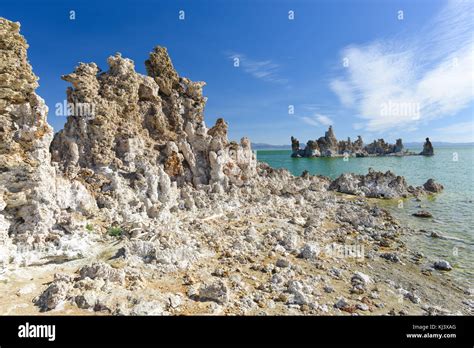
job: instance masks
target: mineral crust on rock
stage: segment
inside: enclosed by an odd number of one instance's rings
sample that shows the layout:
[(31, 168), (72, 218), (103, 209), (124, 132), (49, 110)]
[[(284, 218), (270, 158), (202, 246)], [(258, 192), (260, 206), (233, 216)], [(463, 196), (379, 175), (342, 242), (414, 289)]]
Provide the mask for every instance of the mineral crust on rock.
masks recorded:
[(46, 118), (48, 109), (43, 100), (35, 92), (38, 82), (27, 59), (26, 51), (28, 47), (25, 40), (19, 33), (20, 25), (0, 18), (0, 128), (0, 136), (2, 140), (0, 144), (0, 238), (5, 241), (5, 236), (10, 235), (15, 243), (20, 243), (31, 247), (39, 245), (43, 242), (55, 222), (54, 216), (57, 209), (51, 187), (55, 186), (55, 172), (50, 160), (49, 145), (53, 137), (53, 130), (47, 123)]
[(158, 217), (171, 208), (178, 206), (180, 195), (179, 189), (186, 186), (198, 188), (208, 184), (214, 192), (228, 191), (230, 185), (243, 186), (256, 174), (256, 160), (248, 139), (242, 138), (240, 145), (227, 139), (227, 124), (222, 118), (218, 119), (215, 126), (208, 130), (204, 121), (203, 112), (206, 100), (202, 93), (203, 82), (193, 82), (177, 75), (165, 48), (155, 47), (145, 64), (149, 76), (135, 73), (134, 62), (117, 54), (108, 58), (109, 71), (100, 73), (96, 63), (80, 64), (73, 73), (62, 77), (73, 85), (68, 90), (68, 102), (90, 105), (93, 115), (70, 115), (64, 128), (55, 137), (51, 146), (53, 158), (65, 175), (83, 182), (94, 196), (100, 208), (109, 215), (118, 216), (123, 221)]
[(48, 109), (43, 99), (35, 93), (38, 83), (27, 58), (27, 44), (24, 38), (19, 34), (20, 24), (0, 18), (0, 53), (2, 57), (0, 61), (0, 133), (1, 137), (0, 150), (0, 260), (7, 261), (22, 254), (16, 253), (12, 243), (23, 251), (38, 249), (56, 248), (62, 235), (75, 229), (76, 220), (70, 213), (68, 217), (64, 216), (65, 210), (69, 209), (86, 214), (95, 209), (95, 202), (82, 184), (74, 180), (65, 180), (61, 175), (57, 175), (55, 167), (51, 162), (50, 145), (53, 138), (53, 129), (47, 122)]

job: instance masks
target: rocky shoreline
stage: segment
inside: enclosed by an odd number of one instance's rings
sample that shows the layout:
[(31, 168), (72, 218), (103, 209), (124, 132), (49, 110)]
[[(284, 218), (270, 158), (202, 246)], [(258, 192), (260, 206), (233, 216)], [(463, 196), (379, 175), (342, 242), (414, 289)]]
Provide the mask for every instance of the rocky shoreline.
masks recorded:
[(347, 141), (342, 140), (338, 141), (331, 126), (330, 126), (324, 137), (314, 140), (309, 140), (304, 148), (300, 148), (300, 142), (292, 136), (291, 141), (292, 152), (291, 157), (297, 158), (306, 157), (367, 157), (390, 156), (415, 156), (417, 155), (430, 156), (434, 155), (434, 150), (429, 138), (426, 138), (422, 151), (419, 153), (412, 152), (404, 149), (402, 139), (397, 139), (395, 144), (386, 143), (384, 139), (378, 139), (365, 146), (361, 136), (358, 136), (357, 140), (353, 142), (348, 137)]
[(208, 130), (203, 115), (206, 99), (202, 94), (203, 82), (192, 82), (175, 71), (165, 48), (155, 47), (146, 62), (147, 76), (136, 73), (132, 61), (117, 54), (108, 58), (109, 71), (101, 72), (95, 63), (81, 64), (72, 73), (62, 77), (73, 85), (67, 91), (68, 102), (94, 106), (88, 114), (71, 114), (63, 130), (54, 135), (46, 120), (47, 108), (35, 91), (39, 84), (27, 60), (25, 39), (19, 34), (19, 24), (0, 18), (1, 63), (0, 108), (0, 258), (1, 314), (193, 315), (198, 314), (231, 315), (359, 315), (472, 314), (472, 294), (453, 281), (443, 260), (430, 260), (407, 244), (406, 237), (415, 232), (402, 225), (369, 198), (423, 197), (443, 188), (431, 180), (418, 189), (408, 186), (403, 178), (390, 173), (369, 172), (366, 176), (347, 175), (336, 180), (307, 174), (298, 177), (257, 162), (246, 137), (238, 143), (227, 140), (227, 123), (221, 118)]

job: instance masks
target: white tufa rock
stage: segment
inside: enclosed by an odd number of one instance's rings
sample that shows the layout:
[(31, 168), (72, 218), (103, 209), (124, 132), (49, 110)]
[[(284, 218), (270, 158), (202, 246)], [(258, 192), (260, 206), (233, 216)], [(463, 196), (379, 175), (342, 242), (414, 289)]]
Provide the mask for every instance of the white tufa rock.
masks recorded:
[(300, 255), (303, 259), (315, 259), (319, 254), (321, 249), (320, 248), (318, 243), (314, 242), (308, 242), (301, 248)]
[(452, 270), (452, 267), (448, 261), (444, 260), (439, 260), (434, 263), (434, 268), (440, 270), (444, 271), (448, 271)]

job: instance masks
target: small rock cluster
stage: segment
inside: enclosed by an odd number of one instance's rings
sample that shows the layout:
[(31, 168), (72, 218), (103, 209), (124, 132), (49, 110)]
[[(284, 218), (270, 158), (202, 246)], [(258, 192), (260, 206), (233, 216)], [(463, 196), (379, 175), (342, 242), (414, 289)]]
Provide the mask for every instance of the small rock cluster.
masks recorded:
[(387, 199), (400, 198), (405, 198), (411, 196), (417, 196), (423, 194), (439, 193), (443, 190), (443, 186), (430, 179), (421, 187), (414, 187), (407, 184), (404, 177), (395, 175), (392, 171), (388, 171), (385, 173), (375, 171), (370, 168), (368, 174), (364, 175), (359, 175), (351, 173), (344, 173), (332, 182), (328, 189), (343, 193), (368, 197), (375, 198), (383, 198)]
[[(348, 156), (359, 157), (382, 156), (392, 155), (401, 156), (415, 155), (415, 153), (404, 150), (402, 139), (397, 139), (395, 144), (386, 143), (384, 139), (375, 140), (371, 143), (364, 146), (364, 143), (361, 136), (358, 136), (357, 140), (353, 141), (349, 138), (345, 141), (344, 140), (338, 141), (331, 126), (330, 126), (324, 137), (314, 140), (309, 140), (304, 148), (300, 148), (300, 144), (297, 138), (291, 137), (292, 157), (335, 157)], [(427, 137), (427, 142), (424, 146), (424, 151), (419, 155), (433, 155), (433, 149)]]

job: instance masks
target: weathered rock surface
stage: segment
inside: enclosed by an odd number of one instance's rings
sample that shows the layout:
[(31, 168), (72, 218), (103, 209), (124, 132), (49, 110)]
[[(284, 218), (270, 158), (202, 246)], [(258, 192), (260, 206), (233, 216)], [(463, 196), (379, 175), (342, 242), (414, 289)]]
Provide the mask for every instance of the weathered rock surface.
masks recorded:
[[(125, 221), (165, 216), (165, 212), (179, 204), (180, 188), (190, 185), (196, 188), (209, 184), (215, 192), (227, 191), (230, 185), (244, 186), (256, 172), (256, 159), (251, 149), (249, 139), (243, 138), (239, 144), (227, 140), (227, 123), (222, 119), (218, 119), (215, 126), (208, 130), (202, 114), (207, 99), (202, 94), (203, 82), (193, 82), (186, 78), (179, 77), (173, 66), (165, 48), (155, 47), (145, 64), (149, 77), (135, 72), (134, 62), (117, 54), (108, 58), (109, 71), (101, 73), (95, 63), (80, 64), (72, 74), (63, 76), (64, 80), (71, 82), (74, 87), (68, 88), (68, 102), (89, 105), (94, 114), (70, 116), (63, 130), (56, 135), (52, 144), (53, 159), (67, 176), (82, 181), (93, 194), (99, 206), (110, 215)], [(193, 205), (192, 200), (187, 198), (188, 205)]]
[(53, 138), (53, 131), (46, 121), (48, 109), (43, 100), (35, 92), (38, 82), (27, 59), (27, 45), (25, 40), (19, 33), (20, 24), (0, 18), (0, 50), (2, 57), (0, 65), (0, 129), (1, 138), (0, 155), (0, 259), (6, 261), (12, 258), (20, 257), (23, 252), (34, 250), (41, 252), (50, 248), (54, 249), (58, 247), (60, 237), (77, 229), (78, 221), (72, 213), (65, 216), (65, 210), (72, 210), (87, 215), (96, 208), (96, 203), (81, 183), (74, 180), (65, 180), (61, 175), (57, 175), (55, 167), (51, 164), (50, 145)]
[[(202, 195), (203, 207), (195, 210), (181, 209), (172, 214), (169, 224), (157, 224), (137, 233), (132, 230), (114, 243), (120, 243), (119, 252), (100, 262), (94, 261), (78, 268), (63, 285), (55, 281), (43, 289), (43, 302), (50, 303), (48, 310), (62, 311), (60, 304), (65, 303), (65, 308), (109, 314), (145, 315), (192, 314), (313, 314), (317, 315), (368, 314), (386, 314), (394, 307), (412, 314), (423, 314), (420, 303), (431, 303), (424, 286), (416, 285), (418, 292), (403, 292), (404, 303), (399, 305), (396, 284), (385, 283), (386, 279), (413, 283), (406, 271), (407, 264), (413, 267), (401, 237), (406, 230), (396, 223), (387, 211), (373, 206), (363, 198), (342, 199), (327, 191), (328, 179), (312, 176), (294, 177), (284, 170), (276, 170), (260, 163), (257, 167), (259, 175), (254, 186), (232, 187), (229, 194), (218, 196)], [(349, 246), (364, 246), (360, 255), (344, 248)], [(335, 307), (341, 296), (346, 299)], [(411, 270), (419, 276), (419, 269)], [(61, 286), (62, 291), (51, 291)]]
[(39, 307), (41, 311), (46, 311), (51, 310), (55, 308), (67, 299), (69, 291), (72, 289), (72, 278), (67, 275), (56, 274), (54, 280), (46, 289), (43, 293), (34, 300), (35, 304)]
[(51, 188), (55, 186), (55, 172), (50, 160), (49, 145), (53, 136), (53, 132), (46, 119), (48, 109), (43, 100), (35, 92), (38, 82), (27, 59), (26, 51), (28, 47), (25, 40), (19, 33), (20, 25), (0, 18), (0, 82), (0, 136), (2, 140), (0, 144), (0, 200), (2, 206), (0, 210), (0, 236), (3, 241), (9, 234), (14, 242), (30, 247), (41, 246), (55, 222), (54, 216), (57, 209), (54, 196)]

